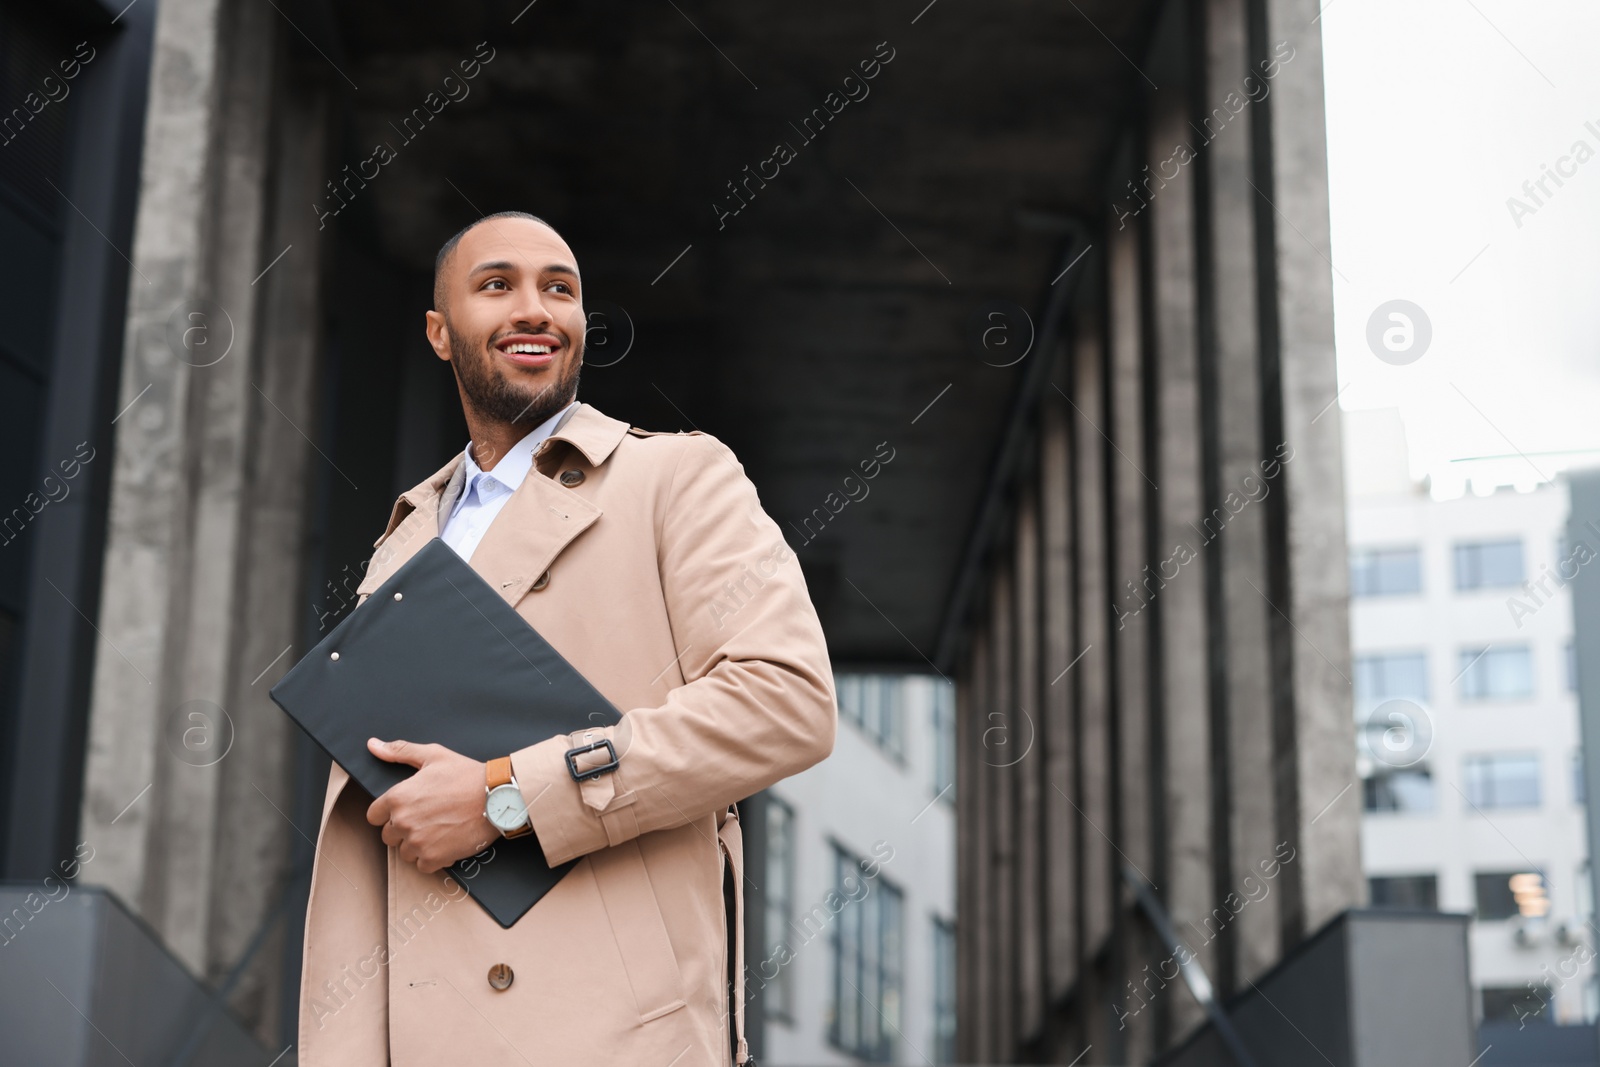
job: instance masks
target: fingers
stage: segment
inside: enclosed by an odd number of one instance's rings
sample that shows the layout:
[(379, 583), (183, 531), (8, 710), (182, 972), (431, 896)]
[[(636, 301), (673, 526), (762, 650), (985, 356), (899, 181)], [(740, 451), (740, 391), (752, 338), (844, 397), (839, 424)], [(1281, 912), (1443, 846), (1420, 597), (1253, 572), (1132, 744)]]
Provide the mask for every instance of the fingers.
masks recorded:
[(389, 821), (392, 803), (387, 792), (383, 796), (379, 797), (369, 806), (366, 817), (370, 825), (377, 826), (382, 826)]
[(402, 763), (420, 769), (441, 750), (441, 746), (434, 744), (418, 744), (402, 740), (384, 741), (377, 738), (370, 738), (368, 742), (369, 751), (376, 757), (389, 762)]

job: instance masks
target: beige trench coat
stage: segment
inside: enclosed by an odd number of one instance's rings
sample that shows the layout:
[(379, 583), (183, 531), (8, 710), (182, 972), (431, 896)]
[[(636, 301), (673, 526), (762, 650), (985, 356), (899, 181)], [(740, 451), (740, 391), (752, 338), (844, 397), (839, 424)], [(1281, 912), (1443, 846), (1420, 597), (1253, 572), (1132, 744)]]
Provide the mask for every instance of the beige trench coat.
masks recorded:
[[(566, 877), (510, 929), (501, 929), (444, 871), (425, 876), (390, 849), (364, 817), (370, 798), (333, 765), (324, 803), (305, 930), (298, 1056), (303, 1067), (412, 1067), (590, 1063), (685, 1067), (742, 1062), (742, 988), (729, 1034), (723, 864), (733, 864), (742, 898), (741, 845), (730, 804), (818, 762), (832, 750), (838, 713), (827, 647), (797, 560), (731, 450), (711, 435), (642, 432), (580, 403), (535, 454), (534, 467), (490, 527), (469, 563), (625, 715), (617, 726), (551, 738), (534, 737), (511, 757), (540, 844), (551, 864), (580, 860)], [(399, 498), (359, 591), (361, 601), (434, 536), (463, 486), (460, 453), (443, 469)], [(580, 785), (569, 775), (563, 753), (590, 735), (613, 739), (621, 767)], [(742, 987), (742, 928), (733, 949)]]

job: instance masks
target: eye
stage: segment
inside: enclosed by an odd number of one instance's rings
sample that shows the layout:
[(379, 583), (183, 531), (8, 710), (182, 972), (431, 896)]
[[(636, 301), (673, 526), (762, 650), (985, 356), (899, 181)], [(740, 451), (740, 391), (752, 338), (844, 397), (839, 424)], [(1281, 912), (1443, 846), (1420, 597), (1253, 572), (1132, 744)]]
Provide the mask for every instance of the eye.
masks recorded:
[(491, 278), (483, 284), (481, 288), (486, 289), (497, 286), (503, 289), (508, 288), (507, 284), (504, 279), (498, 278)]
[(552, 289), (556, 289), (568, 295), (572, 295), (572, 288), (570, 284), (563, 281), (552, 282), (548, 288)]

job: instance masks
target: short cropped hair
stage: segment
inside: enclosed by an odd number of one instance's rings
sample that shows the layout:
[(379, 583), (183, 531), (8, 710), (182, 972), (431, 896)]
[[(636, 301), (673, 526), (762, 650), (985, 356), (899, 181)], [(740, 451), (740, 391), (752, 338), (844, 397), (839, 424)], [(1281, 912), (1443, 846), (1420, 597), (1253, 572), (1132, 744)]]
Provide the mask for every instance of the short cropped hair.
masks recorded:
[(445, 298), (444, 272), (459, 243), (464, 236), (481, 224), (503, 218), (517, 218), (536, 222), (555, 230), (547, 221), (526, 212), (510, 210), (494, 213), (484, 216), (468, 224), (448, 239), (437, 252), (435, 263), (433, 301), (435, 311), (444, 311)]

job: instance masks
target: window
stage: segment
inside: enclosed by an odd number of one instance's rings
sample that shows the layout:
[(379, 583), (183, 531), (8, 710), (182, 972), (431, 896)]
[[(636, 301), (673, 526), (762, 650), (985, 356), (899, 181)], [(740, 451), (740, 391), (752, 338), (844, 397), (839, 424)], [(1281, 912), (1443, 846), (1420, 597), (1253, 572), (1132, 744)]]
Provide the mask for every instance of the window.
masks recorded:
[(1403, 698), (1425, 703), (1429, 696), (1426, 653), (1418, 651), (1412, 652), (1388, 652), (1359, 655), (1355, 661), (1355, 692), (1359, 712), (1364, 713), (1387, 700)]
[(936, 916), (933, 920), (934, 963), (935, 967), (933, 1057), (935, 1063), (947, 1064), (956, 1062), (956, 940), (954, 924)]
[(1525, 1024), (1550, 1023), (1552, 1013), (1548, 1009), (1550, 1003), (1551, 991), (1549, 985), (1541, 983), (1530, 989), (1529, 984), (1510, 987), (1484, 987), (1481, 992), (1484, 1022), (1518, 1023), (1519, 1031)]
[(1538, 807), (1540, 803), (1539, 761), (1537, 753), (1499, 753), (1467, 757), (1465, 764), (1465, 795), (1472, 806), (1485, 809)]
[(757, 964), (758, 981), (771, 972), (774, 976), (763, 985), (765, 1011), (773, 1017), (791, 1021), (793, 1010), (793, 984), (790, 968), (785, 965), (791, 956), (788, 940), (794, 915), (793, 901), (795, 850), (794, 813), (788, 804), (769, 793), (766, 799), (766, 842), (764, 936), (765, 957)]
[(1459, 661), (1461, 697), (1464, 701), (1476, 701), (1525, 698), (1533, 694), (1533, 677), (1531, 651), (1527, 646), (1486, 647), (1460, 650)]
[(1364, 811), (1371, 813), (1398, 813), (1415, 814), (1432, 812), (1435, 806), (1433, 777), (1427, 765), (1392, 768), (1379, 765), (1371, 776), (1363, 779)]
[(853, 723), (882, 749), (898, 760), (904, 754), (904, 679), (898, 675), (878, 674), (844, 674), (835, 676), (841, 717)]
[(1370, 877), (1368, 881), (1371, 906), (1375, 908), (1401, 908), (1437, 910), (1437, 876), (1432, 874), (1419, 875), (1395, 875)]
[(891, 1062), (894, 1058), (894, 1038), (901, 1026), (901, 962), (900, 917), (903, 895), (854, 855), (835, 844), (835, 888), (846, 901), (833, 923), (833, 982), (829, 1040), (842, 1051), (870, 1062)]
[(1377, 549), (1357, 549), (1351, 552), (1350, 565), (1351, 595), (1358, 597), (1415, 594), (1421, 592), (1421, 551), (1415, 547)]
[(948, 802), (954, 803), (955, 763), (955, 685), (941, 679), (933, 682), (934, 772), (933, 788), (936, 795), (941, 795)]
[(1461, 591), (1518, 586), (1524, 579), (1522, 547), (1520, 539), (1494, 542), (1461, 543), (1454, 546), (1455, 588)]
[(1475, 918), (1481, 921), (1498, 921), (1520, 916), (1539, 918), (1549, 914), (1550, 903), (1544, 877), (1541, 872), (1519, 871), (1483, 872), (1475, 874)]

